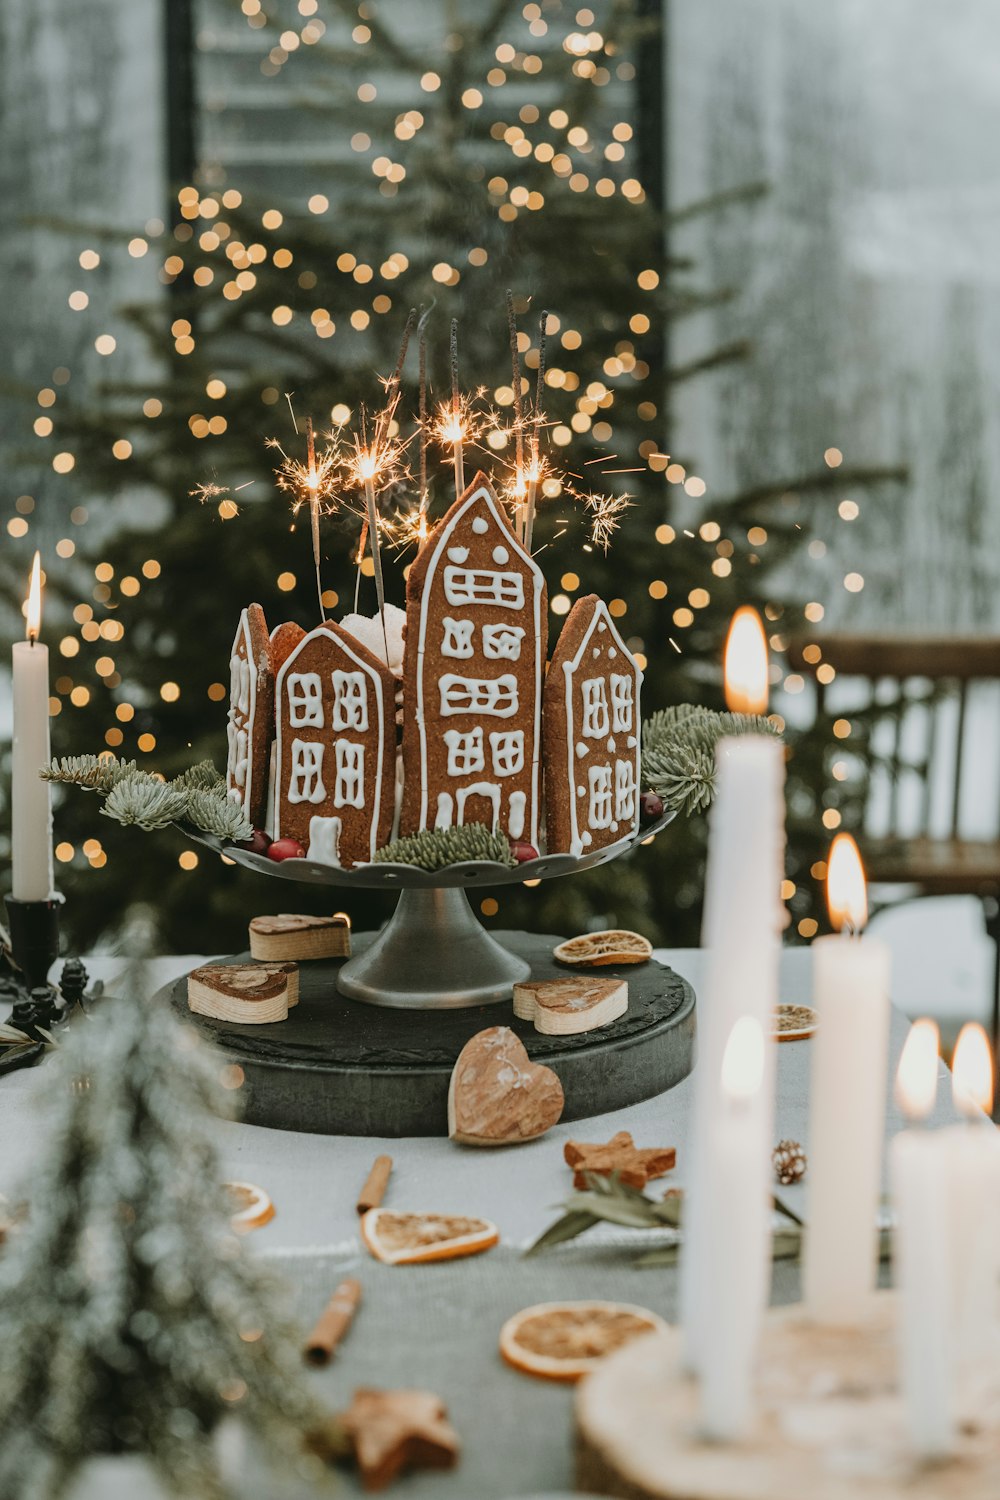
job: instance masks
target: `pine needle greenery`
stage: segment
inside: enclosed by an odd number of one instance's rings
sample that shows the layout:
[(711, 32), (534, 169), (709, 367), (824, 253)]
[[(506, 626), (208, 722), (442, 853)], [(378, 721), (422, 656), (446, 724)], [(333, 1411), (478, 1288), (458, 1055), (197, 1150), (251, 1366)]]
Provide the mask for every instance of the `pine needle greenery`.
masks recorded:
[(119, 778), (106, 797), (101, 813), (115, 819), (123, 825), (134, 825), (147, 831), (161, 829), (183, 817), (187, 810), (188, 799), (185, 793), (142, 773)]
[(176, 777), (173, 782), (174, 786), (192, 792), (209, 792), (224, 797), (226, 790), (225, 777), (221, 774), (211, 760), (206, 759), (199, 762)]
[(136, 761), (121, 762), (112, 754), (98, 756), (90, 755), (56, 758), (39, 772), (42, 779), (52, 782), (76, 786), (86, 790), (95, 790), (105, 796), (122, 776), (139, 770)]
[(435, 871), (456, 863), (473, 860), (498, 863), (512, 869), (518, 864), (503, 833), (494, 833), (485, 825), (473, 823), (447, 829), (428, 830), (400, 838), (376, 851), (373, 862), (409, 864), (428, 871)]
[[(242, 807), (225, 796), (213, 790), (196, 788), (186, 791), (186, 809), (183, 817), (201, 831), (229, 842), (237, 842), (249, 839), (252, 835), (253, 828)], [(180, 779), (171, 785), (178, 788)]]
[(715, 750), (721, 738), (755, 734), (777, 735), (776, 727), (765, 717), (715, 711), (689, 704), (681, 704), (657, 711), (644, 721), (642, 731), (642, 782), (662, 798), (666, 806), (689, 815), (706, 811), (713, 799), (715, 788)]
[(8, 1500), (56, 1500), (68, 1490), (77, 1468), (93, 1455), (128, 1452), (145, 1455), (170, 1492), (187, 1500), (222, 1500), (229, 1492), (218, 1469), (215, 1434), (224, 1418), (235, 1416), (282, 1462), (301, 1463), (301, 1436), (322, 1418), (303, 1382), (297, 1331), (286, 1319), (274, 1274), (241, 1247), (228, 1222), (212, 1118), (232, 1113), (231, 1096), (221, 1086), (221, 1059), (166, 1007), (147, 1000), (141, 972), (134, 967), (124, 990), (76, 1024), (52, 1064), (44, 1150), (32, 1169), (29, 1215), (0, 1261), (0, 1431), (0, 1493)]
[(39, 773), (45, 780), (95, 791), (106, 800), (100, 812), (126, 826), (134, 826), (147, 831), (159, 830), (175, 822), (189, 822), (198, 830), (233, 843), (251, 838), (253, 828), (242, 809), (227, 798), (225, 780), (212, 761), (203, 760), (168, 782), (138, 767), (135, 761), (122, 762), (112, 755), (91, 755), (54, 760)]

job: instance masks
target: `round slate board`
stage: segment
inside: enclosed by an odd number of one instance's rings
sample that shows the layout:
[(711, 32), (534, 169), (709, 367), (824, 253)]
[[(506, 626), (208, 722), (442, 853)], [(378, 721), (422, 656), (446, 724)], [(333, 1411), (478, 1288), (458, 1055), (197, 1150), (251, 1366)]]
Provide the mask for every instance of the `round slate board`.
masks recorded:
[[(345, 999), (336, 989), (337, 959), (300, 964), (300, 1001), (284, 1022), (251, 1027), (190, 1015), (185, 977), (159, 993), (244, 1069), (243, 1117), (248, 1123), (315, 1133), (393, 1137), (447, 1134), (447, 1092), (452, 1069), (462, 1047), (476, 1033), (490, 1026), (508, 1025), (520, 1036), (533, 1060), (554, 1068), (565, 1092), (564, 1120), (578, 1120), (631, 1105), (674, 1086), (692, 1070), (696, 996), (688, 982), (658, 962), (586, 970), (588, 974), (626, 979), (629, 987), (629, 1009), (618, 1021), (595, 1031), (567, 1037), (541, 1036), (532, 1025), (513, 1018), (512, 1004), (503, 1003), (465, 1009), (416, 1012), (380, 1008)], [(530, 962), (533, 979), (565, 977), (573, 971), (554, 962), (551, 954), (561, 937), (501, 931), (493, 934), (503, 946)], [(356, 934), (352, 941), (355, 954), (374, 940), (375, 934)], [(248, 953), (222, 962), (249, 963)]]

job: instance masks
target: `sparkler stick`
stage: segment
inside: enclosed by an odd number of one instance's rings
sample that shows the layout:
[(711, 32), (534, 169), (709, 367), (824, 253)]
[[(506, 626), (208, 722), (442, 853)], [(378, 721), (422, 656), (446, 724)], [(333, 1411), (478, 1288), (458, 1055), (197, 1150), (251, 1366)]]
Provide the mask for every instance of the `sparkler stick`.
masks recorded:
[(531, 553), (536, 506), (537, 488), (540, 476), (539, 463), (539, 444), (546, 357), (546, 329), (548, 312), (542, 311), (539, 328), (539, 354), (531, 442), (531, 457), (528, 477), (527, 500), (527, 511), (524, 530), (524, 544), (526, 552)]
[(518, 498), (518, 529), (523, 543), (525, 539), (526, 530), (524, 465), (523, 460), (523, 414), (521, 394), (521, 377), (517, 329), (512, 290), (508, 288), (506, 295), (507, 316), (512, 366), (512, 383), (515, 420), (515, 493)]
[(451, 323), (450, 338), (450, 361), (452, 396), (452, 433), (456, 498), (462, 494), (465, 488), (464, 469), (464, 431), (461, 419), (461, 405), (458, 382), (458, 323), (454, 318)]
[(428, 439), (427, 416), (426, 338), (425, 325), (427, 313), (421, 317), (419, 328), (419, 533), (419, 540), (423, 541), (427, 531), (426, 517), (428, 502), (427, 471), (427, 453)]
[(315, 575), (321, 623), (326, 620), (321, 575), (319, 481), (316, 463), (314, 432), (312, 418), (307, 418), (307, 452), (309, 497), (312, 541)]
[(367, 523), (371, 542), (378, 607), (382, 626), (387, 664), (389, 659), (389, 653), (385, 615), (385, 600), (374, 480), (377, 467), (377, 455), (372, 451), (362, 455), (359, 465), (364, 483), (368, 516)]

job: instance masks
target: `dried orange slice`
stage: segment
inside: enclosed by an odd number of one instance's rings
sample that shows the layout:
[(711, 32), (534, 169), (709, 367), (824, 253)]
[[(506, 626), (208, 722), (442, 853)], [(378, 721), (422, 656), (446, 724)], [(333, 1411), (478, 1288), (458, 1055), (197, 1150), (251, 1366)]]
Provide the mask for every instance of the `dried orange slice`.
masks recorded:
[(523, 1309), (504, 1324), (500, 1334), (500, 1352), (506, 1362), (522, 1372), (557, 1381), (575, 1381), (590, 1372), (603, 1357), (639, 1336), (666, 1327), (664, 1321), (655, 1313), (635, 1305), (602, 1301), (579, 1301), (539, 1304)]
[(397, 1211), (373, 1207), (360, 1218), (360, 1231), (365, 1245), (375, 1258), (387, 1264), (410, 1264), (435, 1261), (472, 1255), (488, 1250), (499, 1241), (499, 1232), (496, 1225), (485, 1219), (466, 1216)]
[(232, 1228), (238, 1232), (246, 1232), (263, 1226), (276, 1216), (274, 1206), (268, 1194), (254, 1184), (242, 1182), (227, 1182), (223, 1184)]
[(802, 1004), (780, 1003), (775, 1007), (772, 1037), (779, 1042), (788, 1042), (810, 1038), (815, 1032), (818, 1025), (818, 1012), (813, 1008)]
[(639, 934), (626, 930), (608, 930), (583, 935), (563, 942), (554, 949), (554, 957), (561, 963), (573, 966), (593, 966), (617, 964), (637, 964), (647, 962), (652, 955), (652, 944)]

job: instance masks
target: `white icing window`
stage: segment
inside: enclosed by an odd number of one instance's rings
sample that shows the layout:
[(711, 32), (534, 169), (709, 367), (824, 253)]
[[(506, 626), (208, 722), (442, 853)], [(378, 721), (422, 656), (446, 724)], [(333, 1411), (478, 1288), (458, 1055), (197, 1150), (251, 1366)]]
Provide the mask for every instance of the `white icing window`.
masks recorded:
[(495, 831), (499, 818), (500, 799), (501, 795), (499, 786), (494, 783), (480, 782), (459, 789), (457, 795), (457, 818), (459, 826), (464, 824), (467, 801), (469, 797), (480, 797), (489, 801), (491, 806), (490, 828)]
[(466, 733), (456, 730), (445, 731), (444, 740), (448, 750), (447, 775), (456, 777), (482, 771), (485, 765), (483, 730), (480, 726)]
[(324, 721), (321, 678), (317, 672), (292, 673), (287, 676), (287, 688), (289, 720), (291, 727), (323, 727)]
[(341, 818), (314, 816), (310, 818), (307, 858), (336, 868), (340, 868), (339, 843), (342, 828)]
[(449, 566), (444, 569), (444, 589), (446, 600), (451, 607), (472, 604), (492, 604), (503, 608), (520, 609), (524, 607), (524, 587), (522, 574), (482, 569), (467, 569)]
[(474, 621), (466, 619), (456, 619), (445, 616), (442, 621), (444, 629), (441, 650), (442, 655), (458, 659), (471, 658), (474, 653), (472, 639), (475, 627)]
[(334, 697), (332, 713), (332, 728), (339, 731), (349, 729), (364, 733), (368, 728), (367, 680), (363, 672), (344, 672), (336, 669), (332, 674)]
[(325, 746), (321, 743), (305, 741), (295, 738), (292, 742), (292, 763), (288, 794), (288, 801), (294, 804), (303, 802), (320, 803), (325, 799), (326, 793), (322, 778), (322, 769)]
[(590, 767), (589, 776), (589, 801), (588, 824), (593, 829), (602, 829), (609, 828), (612, 822), (612, 768), (607, 765)]
[(364, 745), (341, 739), (334, 744), (336, 772), (334, 796), (334, 807), (348, 806), (362, 809), (365, 804), (364, 769)]
[(607, 699), (607, 685), (604, 677), (584, 680), (582, 685), (583, 705), (583, 716), (582, 734), (589, 738), (602, 738), (608, 734), (610, 721)]
[(634, 712), (633, 693), (634, 680), (632, 674), (625, 675), (611, 674), (612, 728), (614, 732), (628, 733), (632, 728)]
[(440, 710), (442, 716), (473, 712), (497, 717), (506, 718), (516, 713), (518, 708), (517, 678), (512, 674), (504, 674), (494, 679), (480, 679), (468, 678), (449, 673), (440, 678), (441, 705)]
[(518, 660), (521, 652), (521, 643), (526, 631), (522, 627), (497, 624), (487, 624), (482, 627), (483, 655), (488, 659), (501, 659)]
[(616, 822), (632, 822), (635, 814), (635, 778), (633, 762), (619, 759), (615, 765), (615, 809), (614, 818)]
[(501, 777), (515, 775), (524, 768), (524, 731), (517, 731), (492, 732), (489, 737), (491, 752), (492, 769), (494, 774)]

